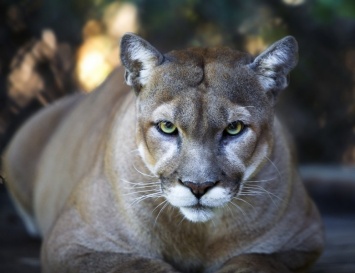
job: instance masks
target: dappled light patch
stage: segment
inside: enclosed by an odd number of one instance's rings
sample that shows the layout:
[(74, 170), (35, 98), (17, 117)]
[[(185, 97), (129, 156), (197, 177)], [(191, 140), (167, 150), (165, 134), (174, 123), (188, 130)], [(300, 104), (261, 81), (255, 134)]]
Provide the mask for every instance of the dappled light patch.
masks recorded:
[(83, 35), (84, 41), (78, 50), (76, 68), (76, 76), (80, 86), (84, 91), (89, 92), (96, 88), (101, 83), (102, 83), (111, 71), (120, 64), (119, 57), (119, 41), (125, 32), (136, 32), (138, 28), (137, 10), (135, 6), (127, 3), (123, 4), (117, 3), (113, 3), (105, 8), (103, 15), (100, 21), (96, 20), (88, 20), (83, 28)]

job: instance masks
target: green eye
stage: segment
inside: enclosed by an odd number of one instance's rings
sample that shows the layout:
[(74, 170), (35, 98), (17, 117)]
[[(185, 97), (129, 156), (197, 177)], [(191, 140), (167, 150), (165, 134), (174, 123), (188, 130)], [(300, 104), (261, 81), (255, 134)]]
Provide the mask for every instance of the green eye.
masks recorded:
[(225, 130), (228, 135), (235, 136), (241, 133), (245, 127), (244, 123), (240, 121), (236, 121), (229, 124)]
[(161, 131), (166, 134), (173, 134), (177, 132), (177, 127), (172, 123), (168, 121), (162, 121), (158, 123), (158, 127), (160, 130)]

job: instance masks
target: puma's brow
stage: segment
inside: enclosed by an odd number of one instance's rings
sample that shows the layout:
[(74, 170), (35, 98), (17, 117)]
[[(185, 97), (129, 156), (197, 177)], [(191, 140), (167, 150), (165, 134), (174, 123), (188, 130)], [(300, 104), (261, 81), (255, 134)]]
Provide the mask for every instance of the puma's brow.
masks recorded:
[(252, 116), (251, 112), (246, 108), (250, 108), (253, 106), (245, 107), (239, 106), (234, 108), (233, 108), (229, 111), (228, 118), (228, 122), (232, 122), (238, 120), (244, 121), (245, 122), (249, 122), (252, 117)]
[(176, 112), (175, 108), (174, 107), (174, 103), (172, 102), (170, 103), (166, 103), (159, 106), (153, 111), (152, 116), (152, 121), (155, 123), (159, 122), (163, 120), (169, 121), (172, 122), (175, 120)]

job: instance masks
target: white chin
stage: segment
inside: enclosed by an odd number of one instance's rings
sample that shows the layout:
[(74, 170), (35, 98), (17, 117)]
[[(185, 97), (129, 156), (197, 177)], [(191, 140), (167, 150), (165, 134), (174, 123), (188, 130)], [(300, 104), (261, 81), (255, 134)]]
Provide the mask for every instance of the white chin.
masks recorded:
[(202, 207), (197, 208), (191, 207), (180, 207), (180, 210), (185, 217), (186, 218), (191, 221), (194, 222), (206, 222), (213, 218), (214, 214), (214, 213), (213, 209), (205, 207), (206, 208), (200, 208)]

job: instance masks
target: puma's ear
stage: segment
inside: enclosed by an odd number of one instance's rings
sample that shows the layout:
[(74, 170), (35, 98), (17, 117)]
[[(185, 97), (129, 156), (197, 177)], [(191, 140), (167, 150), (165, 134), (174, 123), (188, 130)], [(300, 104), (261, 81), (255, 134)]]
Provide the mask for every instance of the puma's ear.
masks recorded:
[(259, 81), (263, 87), (269, 94), (274, 102), (276, 100), (278, 93), (288, 86), (288, 73), (297, 65), (298, 59), (298, 47), (297, 42), (294, 37), (288, 36), (276, 42), (258, 56), (255, 59), (251, 65), (250, 63), (250, 68), (254, 70), (258, 77)]
[(120, 55), (122, 63), (126, 67), (125, 79), (127, 84), (134, 87), (135, 91), (139, 92), (142, 87), (148, 82), (152, 69), (162, 63), (164, 58), (162, 54), (156, 49), (146, 41), (140, 37), (132, 33), (127, 33), (122, 37), (121, 44), (121, 51)]

